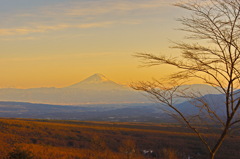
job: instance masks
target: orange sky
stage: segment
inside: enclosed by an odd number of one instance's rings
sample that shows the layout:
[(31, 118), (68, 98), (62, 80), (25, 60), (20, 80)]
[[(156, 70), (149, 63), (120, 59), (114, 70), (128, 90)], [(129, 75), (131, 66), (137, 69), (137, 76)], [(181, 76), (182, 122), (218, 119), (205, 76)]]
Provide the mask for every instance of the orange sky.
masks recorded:
[(175, 69), (163, 66), (148, 68), (140, 68), (140, 61), (132, 56), (135, 52), (146, 52), (160, 54), (177, 54), (176, 50), (169, 49), (170, 40), (177, 41), (181, 40), (185, 34), (175, 29), (180, 25), (175, 19), (185, 14), (182, 10), (171, 5), (175, 0), (166, 1), (164, 0), (125, 0), (121, 1), (113, 0), (94, 0), (90, 1), (84, 0), (74, 0), (70, 1), (66, 0), (51, 1), (45, 0), (38, 1), (26, 0), (13, 0), (9, 1), (0, 1), (0, 11), (1, 15), (0, 20), (5, 23), (0, 23), (0, 66), (2, 75), (0, 79), (0, 88), (16, 87), (21, 88), (44, 87), (64, 87), (80, 81), (89, 76), (95, 73), (99, 73), (103, 74), (110, 79), (123, 84), (128, 84), (134, 81), (165, 77)]

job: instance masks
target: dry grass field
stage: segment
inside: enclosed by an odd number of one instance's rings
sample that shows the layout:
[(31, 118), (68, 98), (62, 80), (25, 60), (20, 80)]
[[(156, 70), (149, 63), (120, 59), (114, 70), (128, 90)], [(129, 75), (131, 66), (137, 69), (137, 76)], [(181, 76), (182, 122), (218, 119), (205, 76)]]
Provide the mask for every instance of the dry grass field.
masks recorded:
[[(5, 159), (11, 158), (34, 159), (149, 159), (153, 158), (166, 159), (181, 159), (190, 156), (195, 159), (203, 159), (207, 158), (207, 152), (202, 145), (196, 136), (183, 126), (175, 124), (127, 123), (105, 122), (92, 122), (49, 120), (19, 119), (0, 119), (0, 158)], [(237, 159), (240, 155), (239, 148), (240, 150), (240, 138), (237, 132), (233, 132), (234, 134), (229, 137), (225, 142), (218, 155), (217, 158), (222, 159)], [(208, 133), (209, 139), (213, 138), (217, 134), (212, 133)], [(203, 126), (202, 130), (205, 131)]]

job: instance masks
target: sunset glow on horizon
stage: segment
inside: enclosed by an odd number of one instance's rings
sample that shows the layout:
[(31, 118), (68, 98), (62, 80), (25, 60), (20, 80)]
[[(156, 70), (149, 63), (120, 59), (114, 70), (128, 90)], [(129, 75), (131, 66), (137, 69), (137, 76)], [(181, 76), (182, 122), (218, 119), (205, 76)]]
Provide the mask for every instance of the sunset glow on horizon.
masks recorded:
[(180, 27), (180, 23), (175, 20), (185, 14), (182, 10), (172, 5), (178, 0), (172, 0), (168, 1), (162, 0), (125, 0), (121, 1), (113, 0), (94, 0), (90, 1), (84, 0), (40, 0), (16, 0), (6, 1), (0, 0), (0, 11), (1, 15), (0, 34), (1, 55), (0, 62), (1, 71), (0, 88), (22, 88), (45, 87), (64, 87), (80, 81), (95, 73), (99, 73), (103, 74), (110, 79), (121, 84), (128, 84), (135, 81), (165, 77), (170, 73), (174, 72), (174, 68), (165, 66), (142, 68), (140, 61), (133, 56), (134, 53), (143, 52), (175, 55), (176, 50), (168, 49), (171, 45), (170, 40), (175, 41), (180, 41), (184, 38), (184, 33), (175, 29)]

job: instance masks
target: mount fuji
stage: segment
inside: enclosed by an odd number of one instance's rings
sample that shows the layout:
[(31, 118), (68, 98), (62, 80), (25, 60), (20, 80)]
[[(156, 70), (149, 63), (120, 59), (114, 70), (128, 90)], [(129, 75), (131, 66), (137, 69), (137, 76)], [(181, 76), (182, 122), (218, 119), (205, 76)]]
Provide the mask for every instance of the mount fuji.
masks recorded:
[(130, 89), (126, 87), (126, 86), (118, 84), (110, 80), (103, 75), (98, 73), (87, 78), (80, 82), (67, 87), (66, 88), (86, 89), (90, 90), (88, 89), (95, 90), (93, 89), (102, 90), (114, 90), (112, 89), (119, 90), (123, 90)]
[[(42, 88), (20, 89), (10, 88), (0, 89), (0, 116), (3, 117), (34, 118), (61, 119), (97, 120), (116, 121), (154, 121), (158, 120), (160, 121), (168, 119), (164, 113), (159, 108), (159, 103), (156, 105), (141, 93), (123, 85), (118, 84), (101, 74), (95, 74), (77, 83), (61, 88)], [(179, 92), (189, 93), (193, 92), (198, 94), (209, 101), (216, 105), (224, 103), (222, 96), (217, 89), (208, 85), (198, 84), (193, 85), (184, 85), (179, 87)], [(198, 111), (190, 106), (191, 102), (181, 99), (175, 99), (176, 106), (184, 113), (195, 113)], [(218, 113), (221, 113), (219, 108)]]
[(20, 89), (10, 88), (0, 89), (0, 101), (4, 101), (27, 102), (48, 104), (75, 105), (84, 104), (101, 104), (124, 103), (136, 103), (149, 102), (147, 98), (146, 98), (140, 93), (126, 86), (118, 84), (110, 80), (101, 74), (95, 74), (80, 82), (66, 87), (60, 88), (54, 88), (56, 87), (48, 88), (42, 88)]
[[(0, 89), (0, 101), (30, 102), (34, 103), (70, 105), (93, 104), (102, 104), (125, 103), (150, 103), (149, 99), (141, 93), (130, 88), (126, 86), (115, 83), (117, 82), (112, 81), (103, 75), (98, 73), (91, 76), (79, 82), (66, 87), (60, 88), (42, 88), (20, 89), (10, 88)], [(180, 86), (180, 90), (187, 92), (187, 91), (198, 92), (203, 96), (207, 94), (219, 94), (215, 88), (207, 85), (197, 84), (199, 85), (188, 85)], [(184, 102), (184, 99), (176, 99), (180, 102)]]

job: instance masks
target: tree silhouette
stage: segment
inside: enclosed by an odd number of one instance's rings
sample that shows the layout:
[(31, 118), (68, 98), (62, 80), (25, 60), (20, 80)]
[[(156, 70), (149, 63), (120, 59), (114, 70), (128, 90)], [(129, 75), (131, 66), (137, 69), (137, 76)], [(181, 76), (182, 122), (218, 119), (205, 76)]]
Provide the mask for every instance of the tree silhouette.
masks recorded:
[[(145, 91), (158, 101), (163, 106), (167, 106), (166, 110), (172, 115), (180, 119), (192, 130), (196, 133), (199, 138), (209, 151), (211, 159), (215, 158), (216, 153), (219, 149), (227, 136), (230, 130), (239, 125), (240, 120), (238, 111), (240, 104), (239, 92), (238, 90), (240, 82), (240, 36), (240, 0), (198, 0), (184, 3), (179, 3), (175, 5), (191, 12), (190, 16), (177, 19), (182, 23), (183, 27), (179, 29), (188, 33), (187, 38), (189, 38), (198, 41), (194, 43), (190, 42), (186, 43), (182, 42), (174, 44), (173, 48), (179, 49), (182, 53), (180, 57), (162, 56), (149, 53), (137, 53), (136, 56), (142, 60), (146, 66), (152, 66), (164, 64), (174, 66), (180, 70), (168, 78), (172, 82), (170, 87), (162, 82), (156, 80), (152, 82), (140, 82), (131, 86), (135, 89)], [(215, 87), (225, 98), (223, 102), (215, 107), (213, 105), (209, 100), (205, 99), (197, 92), (191, 92), (184, 90), (179, 90), (179, 82), (194, 79), (199, 79), (205, 83)], [(195, 125), (196, 121), (205, 121), (205, 123), (213, 123), (221, 127), (219, 135), (215, 138), (214, 143), (210, 142), (205, 134)], [(198, 113), (193, 115), (186, 115), (174, 102), (174, 98), (188, 98), (194, 108), (198, 110)], [(216, 111), (220, 110), (224, 111), (224, 114), (221, 114)], [(215, 129), (211, 127), (213, 131)]]

